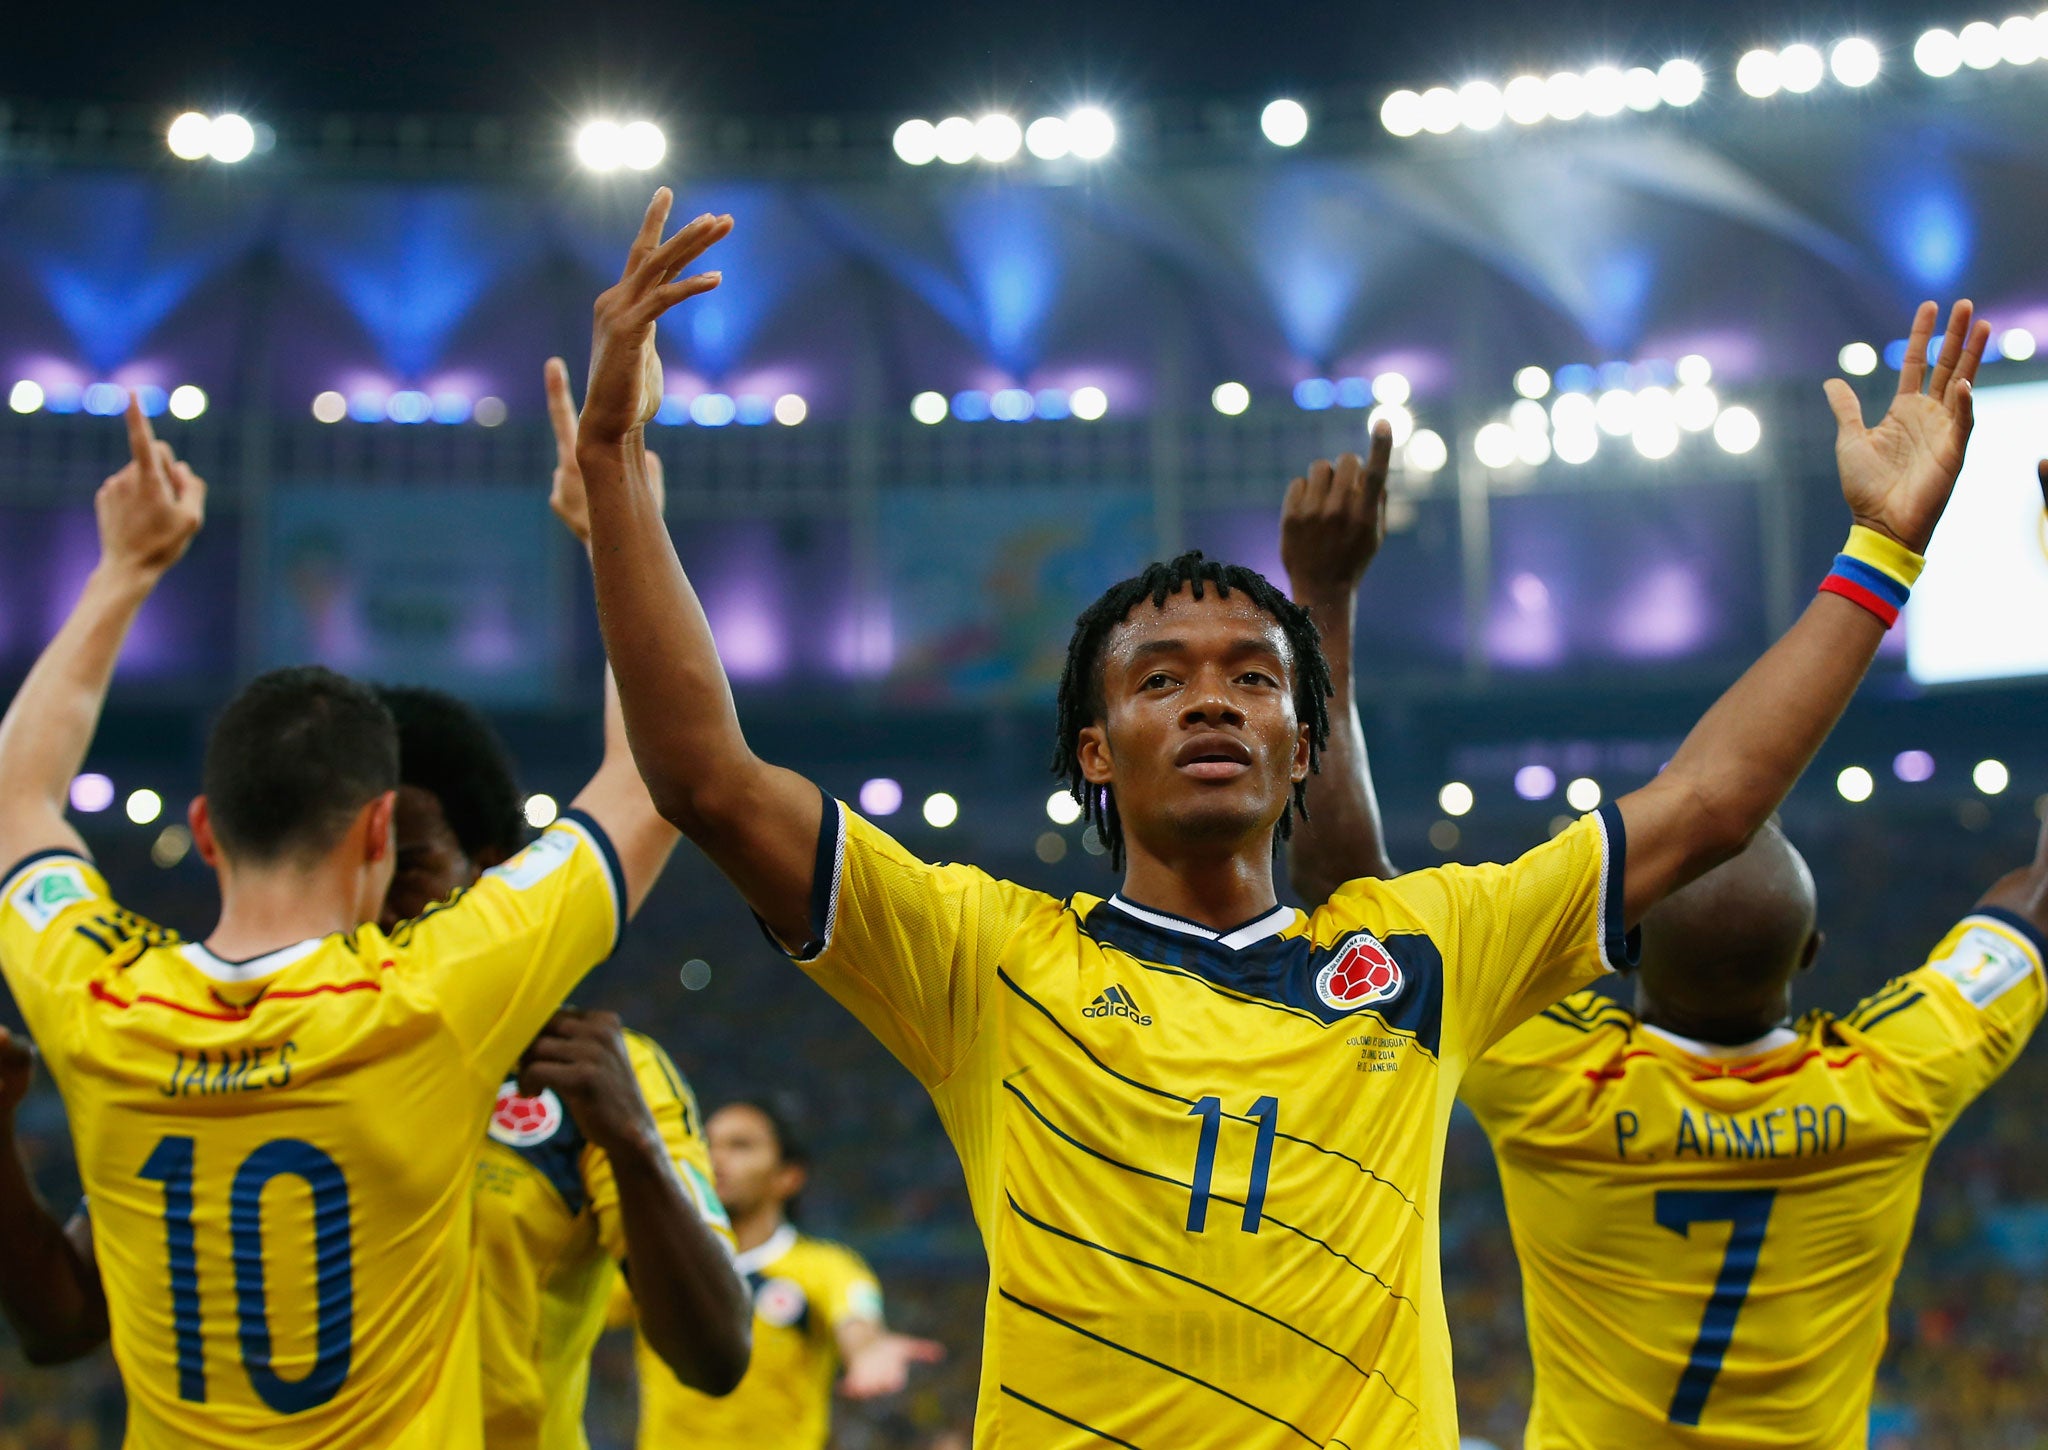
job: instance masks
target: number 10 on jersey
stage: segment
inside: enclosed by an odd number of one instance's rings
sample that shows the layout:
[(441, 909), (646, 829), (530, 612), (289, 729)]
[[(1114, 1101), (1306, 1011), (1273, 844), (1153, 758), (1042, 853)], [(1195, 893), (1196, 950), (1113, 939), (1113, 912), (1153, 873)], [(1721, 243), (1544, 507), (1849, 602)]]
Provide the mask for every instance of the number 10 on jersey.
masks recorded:
[[(1210, 1094), (1193, 1104), (1188, 1115), (1202, 1119), (1186, 1226), (1189, 1233), (1204, 1233), (1222, 1121), (1226, 1115), (1219, 1097)], [(1277, 1125), (1278, 1099), (1270, 1094), (1255, 1101), (1246, 1117), (1259, 1123), (1241, 1222), (1242, 1232), (1257, 1234), (1261, 1223)]]

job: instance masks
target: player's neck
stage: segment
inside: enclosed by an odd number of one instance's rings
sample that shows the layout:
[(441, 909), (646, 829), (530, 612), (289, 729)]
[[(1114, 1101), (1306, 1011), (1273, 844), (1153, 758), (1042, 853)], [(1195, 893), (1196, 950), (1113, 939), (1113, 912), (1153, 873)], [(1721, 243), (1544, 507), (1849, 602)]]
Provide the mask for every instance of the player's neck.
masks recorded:
[(308, 940), (358, 927), (357, 898), (361, 886), (356, 873), (329, 859), (311, 867), (281, 866), (255, 869), (223, 867), (221, 874), (222, 910), (216, 926), (204, 943), (208, 950), (225, 960), (242, 961)]
[(764, 1202), (751, 1212), (732, 1217), (732, 1226), (738, 1251), (747, 1252), (766, 1242), (787, 1222), (781, 1205), (770, 1202)]
[(1170, 859), (1151, 853), (1140, 843), (1127, 837), (1129, 859), (1119, 895), (1133, 904), (1178, 916), (1218, 931), (1230, 930), (1270, 912), (1276, 904), (1269, 835), (1264, 850), (1242, 851), (1227, 855), (1189, 854)]
[(1645, 993), (1638, 992), (1635, 1012), (1640, 1020), (1677, 1036), (1718, 1046), (1741, 1046), (1761, 1039), (1783, 1024), (1789, 1009), (1789, 1002), (1781, 1002), (1777, 1006), (1729, 1014), (1705, 1014), (1689, 1012), (1672, 1004), (1661, 1003)]

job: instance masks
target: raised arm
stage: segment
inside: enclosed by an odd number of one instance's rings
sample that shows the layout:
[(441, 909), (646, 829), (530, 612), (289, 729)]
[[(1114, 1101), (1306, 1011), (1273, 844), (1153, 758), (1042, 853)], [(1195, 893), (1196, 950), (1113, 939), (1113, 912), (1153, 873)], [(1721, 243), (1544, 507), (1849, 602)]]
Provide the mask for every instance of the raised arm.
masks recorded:
[[(628, 916), (636, 913), (678, 843), (677, 833), (654, 808), (630, 751), (615, 677), (608, 664), (604, 677), (604, 754), (596, 774), (572, 801), (571, 808), (587, 813), (604, 828), (618, 854), (626, 880)], [(576, 462), (577, 419), (569, 393), (566, 367), (560, 358), (548, 359), (543, 377), (558, 448), (549, 505), (587, 552), (591, 549), (589, 511), (582, 476)], [(644, 456), (648, 483), (659, 516), (664, 500), (659, 458), (649, 452)]]
[(1838, 422), (1837, 456), (1843, 490), (1855, 526), (1849, 553), (1877, 562), (1840, 565), (1829, 583), (1845, 591), (1819, 593), (1796, 623), (1699, 721), (1660, 776), (1617, 801), (1627, 836), (1624, 912), (1631, 926), (1660, 899), (1736, 854), (1777, 808), (1845, 709), (1873, 658), (1889, 623), (1855, 598), (1888, 608), (1876, 590), (1904, 589), (1887, 581), (1914, 574), (1954, 487), (1972, 424), (1971, 384), (1990, 331), (1964, 300), (1954, 306), (1939, 360), (1927, 377), (1927, 348), (1939, 311), (1927, 302), (1916, 313), (1896, 396), (1876, 429), (1864, 428), (1858, 402), (1845, 382), (1830, 379), (1826, 390)]
[(824, 797), (804, 777), (761, 761), (747, 745), (705, 613), (678, 561), (647, 478), (643, 430), (659, 403), (660, 372), (654, 349), (656, 321), (668, 309), (717, 285), (719, 274), (681, 275), (707, 248), (731, 231), (731, 217), (701, 216), (663, 241), (672, 196), (662, 187), (648, 209), (619, 282), (599, 297), (595, 310), (592, 366), (574, 454), (587, 490), (600, 625), (618, 685), (630, 747), (656, 807), (722, 870), (785, 946), (803, 946), (810, 934), (809, 902)]
[(1280, 518), (1280, 550), (1293, 599), (1309, 611), (1321, 634), (1332, 683), (1329, 741), (1308, 787), (1308, 818), (1296, 824), (1287, 851), (1294, 889), (1313, 910), (1348, 880), (1389, 877), (1398, 873), (1387, 855), (1352, 676), (1354, 622), (1360, 581), (1384, 541), (1391, 428), (1383, 419), (1373, 430), (1367, 459), (1346, 453), (1333, 464), (1319, 459), (1289, 486)]
[(109, 1338), (107, 1309), (94, 1255), (89, 1220), (80, 1212), (68, 1225), (59, 1221), (36, 1189), (15, 1137), (16, 1112), (32, 1083), (35, 1057), (29, 1042), (0, 1027), (0, 1242), (8, 1247), (0, 1256), (0, 1307), (31, 1365), (46, 1366), (69, 1362), (88, 1354)]
[(206, 485), (154, 435), (137, 402), (131, 396), (126, 417), (132, 460), (102, 484), (94, 500), (102, 555), (66, 621), (43, 652), (0, 722), (0, 871), (33, 853), (54, 848), (84, 853), (84, 843), (65, 817), (70, 785), (91, 745), (116, 663), (131, 625), (161, 577), (182, 555), (203, 522)]

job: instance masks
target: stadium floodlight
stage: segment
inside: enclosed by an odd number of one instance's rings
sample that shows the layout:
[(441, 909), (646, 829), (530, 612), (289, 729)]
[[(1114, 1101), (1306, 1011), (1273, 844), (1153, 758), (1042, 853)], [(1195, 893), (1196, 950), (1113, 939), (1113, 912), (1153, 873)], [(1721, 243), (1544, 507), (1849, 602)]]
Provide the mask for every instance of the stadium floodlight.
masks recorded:
[(1380, 117), (1383, 127), (1392, 135), (1403, 138), (1412, 137), (1420, 133), (1423, 127), (1422, 96), (1413, 90), (1403, 89), (1388, 95), (1381, 106)]
[(69, 797), (72, 808), (82, 813), (95, 814), (107, 810), (113, 803), (116, 793), (115, 784), (104, 774), (89, 772), (74, 776), (69, 789)]
[(623, 164), (629, 169), (640, 171), (652, 170), (666, 155), (667, 144), (665, 135), (658, 126), (648, 120), (637, 120), (625, 124), (620, 131), (620, 154)]
[(1935, 28), (1923, 33), (1916, 42), (1913, 53), (1915, 64), (1923, 73), (1936, 78), (1952, 76), (1961, 67), (1961, 50), (1959, 38), (1947, 29)]
[(194, 161), (204, 159), (210, 153), (212, 124), (211, 117), (195, 111), (188, 111), (177, 116), (169, 125), (166, 135), (167, 145), (173, 155), (181, 160)]
[(691, 420), (700, 426), (716, 428), (726, 426), (734, 421), (737, 411), (736, 402), (730, 395), (714, 392), (705, 392), (691, 400), (689, 411)]
[(1096, 421), (1105, 416), (1108, 408), (1108, 399), (1103, 389), (1095, 386), (1084, 386), (1073, 390), (1070, 396), (1069, 405), (1072, 416), (1082, 421)]
[(1374, 408), (1368, 416), (1368, 433), (1383, 421), (1388, 424), (1390, 432), (1390, 442), (1393, 448), (1404, 448), (1415, 432), (1415, 422), (1412, 412), (1402, 404), (1388, 403)]
[(1994, 796), (2003, 793), (2010, 785), (2010, 771), (2004, 763), (1994, 758), (1988, 758), (1978, 762), (1973, 769), (1972, 776), (1973, 784), (1982, 794)]
[(1413, 433), (1403, 451), (1402, 460), (1407, 469), (1418, 474), (1434, 474), (1446, 466), (1449, 460), (1449, 451), (1445, 440), (1433, 430), (1421, 429)]
[(1836, 778), (1836, 788), (1840, 797), (1854, 805), (1869, 800), (1874, 791), (1874, 778), (1869, 770), (1859, 765), (1852, 765), (1839, 772)]
[(1552, 439), (1553, 453), (1560, 461), (1575, 466), (1585, 464), (1598, 454), (1600, 434), (1595, 427), (1573, 427), (1556, 429)]
[(949, 411), (948, 401), (945, 395), (935, 391), (925, 391), (916, 395), (911, 402), (910, 411), (915, 421), (927, 425), (935, 425), (945, 420)]
[(1879, 361), (1877, 350), (1870, 344), (1858, 341), (1845, 345), (1838, 354), (1838, 364), (1844, 372), (1852, 376), (1866, 376), (1875, 371)]
[(2030, 65), (2039, 60), (2042, 54), (2042, 40), (2035, 19), (2025, 16), (2012, 16), (1999, 26), (2001, 60), (2008, 64), (2018, 66)]
[[(1547, 800), (1556, 792), (1556, 774), (1549, 766), (1538, 763), (1521, 766), (1514, 778), (1514, 789), (1521, 799), (1529, 801)], [(1542, 586), (1540, 580), (1534, 580), (1539, 590)]]
[(957, 821), (959, 814), (959, 805), (955, 797), (945, 792), (934, 792), (926, 797), (922, 807), (922, 815), (927, 824), (936, 829), (947, 829)]
[(961, 165), (974, 158), (977, 150), (977, 133), (975, 123), (965, 117), (953, 116), (940, 121), (935, 128), (935, 148), (937, 159), (949, 165)]
[(1514, 388), (1518, 395), (1526, 399), (1543, 399), (1550, 392), (1552, 381), (1549, 373), (1543, 368), (1532, 365), (1519, 369), (1514, 376)]
[(990, 415), (998, 421), (1011, 422), (1028, 420), (1033, 414), (1034, 399), (1030, 391), (1020, 388), (1005, 388), (997, 391), (990, 396)]
[(1297, 101), (1285, 97), (1270, 102), (1263, 108), (1260, 119), (1261, 132), (1271, 144), (1285, 148), (1297, 145), (1306, 137), (1309, 127), (1309, 117), (1305, 108)]
[(1674, 368), (1674, 376), (1681, 385), (1705, 385), (1713, 380), (1713, 368), (1709, 359), (1699, 354), (1689, 354), (1679, 359)]
[(1703, 432), (1712, 426), (1720, 411), (1718, 398), (1713, 389), (1703, 384), (1689, 384), (1679, 387), (1672, 396), (1671, 418), (1678, 426), (1688, 432)]
[(1837, 82), (1849, 88), (1859, 88), (1869, 85), (1879, 76), (1882, 63), (1881, 55), (1875, 43), (1860, 37), (1850, 37), (1837, 42), (1830, 51), (1829, 62), (1830, 68)]
[(1506, 116), (1518, 125), (1527, 126), (1538, 124), (1549, 117), (1547, 88), (1542, 78), (1531, 75), (1522, 75), (1511, 80), (1503, 89), (1503, 103)]
[(1785, 90), (1797, 94), (1805, 94), (1815, 89), (1826, 76), (1826, 63), (1820, 51), (1811, 45), (1801, 43), (1788, 46), (1778, 55), (1778, 70), (1780, 83)]
[(1558, 397), (1551, 405), (1550, 412), (1553, 427), (1557, 432), (1593, 430), (1597, 427), (1598, 407), (1589, 395), (1582, 393), (1567, 393)]
[(1553, 454), (1552, 442), (1547, 432), (1525, 431), (1515, 431), (1517, 461), (1532, 467), (1537, 467), (1549, 462)]
[(1598, 807), (1603, 797), (1602, 789), (1597, 782), (1588, 777), (1578, 777), (1566, 786), (1565, 797), (1570, 808), (1582, 812), (1591, 811)]
[(1463, 85), (1457, 92), (1459, 122), (1467, 129), (1484, 132), (1496, 128), (1505, 116), (1505, 104), (1500, 89), (1489, 81), (1477, 80)]
[(1778, 54), (1766, 49), (1755, 49), (1744, 54), (1738, 62), (1735, 75), (1738, 87), (1747, 95), (1757, 99), (1766, 99), (1776, 94), (1782, 86)]
[(1998, 27), (1986, 22), (1979, 21), (1964, 26), (1958, 36), (1960, 58), (1963, 64), (1978, 70), (1988, 70), (1998, 65), (2003, 57), (2003, 45)]
[(1441, 135), (1450, 133), (1458, 128), (1461, 118), (1461, 109), (1458, 94), (1446, 87), (1438, 86), (1426, 90), (1421, 97), (1422, 120), (1424, 129), (1432, 134)]
[(341, 422), (348, 414), (348, 401), (342, 393), (331, 389), (317, 394), (310, 407), (316, 420), (326, 425)]
[(1511, 426), (1500, 422), (1491, 422), (1480, 428), (1473, 439), (1474, 455), (1482, 465), (1491, 469), (1506, 468), (1515, 462), (1519, 454), (1519, 437)]
[(1550, 415), (1541, 402), (1532, 399), (1521, 398), (1510, 408), (1508, 421), (1518, 434), (1528, 433), (1548, 435), (1550, 428)]
[(2015, 361), (2025, 361), (2034, 357), (2037, 349), (2037, 340), (2033, 333), (2023, 328), (2011, 328), (1999, 336), (1999, 349), (2004, 358)]
[(1585, 114), (1588, 101), (1586, 84), (1583, 77), (1573, 72), (1560, 72), (1551, 75), (1545, 83), (1546, 110), (1551, 117), (1560, 121), (1573, 121)]
[(1761, 424), (1756, 414), (1746, 407), (1734, 406), (1723, 411), (1715, 421), (1713, 435), (1717, 444), (1726, 452), (1737, 455), (1746, 454), (1756, 447), (1761, 437)]
[(579, 127), (574, 136), (574, 149), (578, 161), (585, 169), (600, 173), (616, 171), (624, 162), (624, 145), (622, 129), (616, 122), (605, 120), (589, 121)]
[(207, 395), (203, 390), (195, 385), (185, 384), (174, 389), (169, 393), (166, 407), (172, 417), (185, 421), (196, 419), (206, 412), (209, 402)]
[(22, 379), (15, 382), (10, 391), (8, 401), (10, 409), (15, 413), (24, 415), (35, 413), (43, 407), (46, 399), (45, 391), (39, 383), (30, 379)]
[(1587, 113), (1595, 117), (1606, 118), (1617, 115), (1625, 108), (1627, 101), (1626, 81), (1623, 72), (1617, 67), (1604, 65), (1590, 69), (1585, 75)]
[(1467, 814), (1473, 809), (1476, 802), (1475, 793), (1469, 785), (1459, 780), (1446, 783), (1439, 791), (1438, 802), (1440, 809), (1448, 816), (1459, 817)]
[(1044, 116), (1036, 119), (1024, 130), (1024, 145), (1031, 155), (1042, 160), (1058, 160), (1072, 153), (1072, 140), (1067, 120), (1059, 117)]
[(1215, 411), (1226, 416), (1239, 416), (1249, 407), (1250, 395), (1248, 388), (1240, 382), (1227, 381), (1216, 386), (1211, 393), (1211, 403)]
[(858, 798), (861, 811), (870, 816), (892, 816), (901, 808), (904, 798), (904, 792), (899, 782), (891, 778), (877, 777), (865, 781), (860, 789)]
[(1095, 161), (1106, 157), (1115, 146), (1116, 128), (1113, 118), (1101, 107), (1085, 106), (1070, 112), (1065, 122), (1073, 155), (1084, 161)]
[(914, 166), (924, 166), (936, 159), (938, 151), (937, 130), (929, 120), (914, 118), (903, 122), (896, 128), (892, 140), (895, 153), (901, 161)]
[(1410, 401), (1412, 394), (1412, 386), (1407, 376), (1395, 371), (1387, 371), (1377, 375), (1372, 379), (1371, 396), (1379, 403), (1394, 405), (1404, 405)]
[(1666, 105), (1681, 108), (1694, 104), (1703, 94), (1705, 86), (1705, 72), (1696, 62), (1681, 57), (1666, 61), (1659, 69), (1657, 75), (1661, 98)]
[(808, 414), (807, 402), (802, 396), (794, 393), (786, 393), (776, 399), (773, 408), (773, 415), (776, 422), (785, 426), (797, 426), (805, 420)]
[(997, 112), (984, 115), (975, 124), (976, 152), (983, 161), (995, 164), (1007, 163), (1017, 155), (1023, 144), (1023, 132), (1017, 121), (1009, 115)]
[(549, 794), (537, 792), (526, 797), (523, 807), (524, 818), (531, 829), (542, 830), (553, 824), (559, 818), (559, 806), (557, 800)]
[(146, 825), (152, 823), (162, 815), (163, 800), (159, 792), (146, 788), (140, 788), (130, 793), (125, 804), (125, 813), (130, 821), (138, 825)]
[(231, 112), (213, 118), (210, 128), (208, 154), (214, 161), (225, 164), (236, 164), (246, 159), (256, 150), (257, 136), (254, 126), (242, 116)]
[(1625, 437), (1636, 427), (1637, 407), (1636, 395), (1626, 389), (1610, 389), (1599, 396), (1596, 405), (1595, 417), (1600, 429), (1611, 437)]
[(1078, 822), (1083, 814), (1082, 806), (1068, 790), (1058, 790), (1049, 796), (1045, 804), (1046, 816), (1056, 825), (1065, 826)]
[(1893, 764), (1893, 771), (1896, 778), (1904, 783), (1923, 783), (1931, 779), (1935, 773), (1936, 763), (1934, 757), (1926, 750), (1910, 749), (1896, 754)]
[(1631, 443), (1642, 457), (1655, 461), (1670, 457), (1677, 449), (1680, 439), (1680, 431), (1674, 419), (1668, 416), (1662, 416), (1639, 422), (1631, 434)]
[(487, 428), (494, 428), (503, 424), (508, 416), (507, 404), (499, 397), (486, 395), (477, 399), (472, 414), (473, 421), (480, 426)]
[(1633, 67), (1624, 74), (1623, 95), (1627, 108), (1638, 113), (1647, 113), (1656, 110), (1662, 103), (1661, 89), (1657, 74), (1645, 67)]

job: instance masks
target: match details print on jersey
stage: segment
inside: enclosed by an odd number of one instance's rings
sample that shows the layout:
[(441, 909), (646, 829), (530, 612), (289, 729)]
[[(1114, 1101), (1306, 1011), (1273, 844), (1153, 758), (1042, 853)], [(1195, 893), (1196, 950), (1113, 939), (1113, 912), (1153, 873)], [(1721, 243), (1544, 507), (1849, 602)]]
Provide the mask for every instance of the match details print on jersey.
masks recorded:
[(386, 935), (374, 926), (296, 944), (247, 962), (229, 962), (121, 909), (92, 862), (63, 852), (30, 859), (0, 883), (0, 966), (63, 1096), (92, 1213), (115, 1354), (126, 1387), (131, 1450), (265, 1450), (349, 1444), (460, 1450), (481, 1445), (471, 1215), (474, 1172), (500, 1081), (576, 981), (613, 949), (623, 918), (621, 873), (600, 828), (574, 812), (473, 888)]
[(927, 1084), (962, 1159), (993, 1270), (978, 1433), (1035, 1445), (1263, 1446), (1448, 1447), (1458, 1443), (1448, 1338), (1438, 1279), (1435, 1188), (1452, 1091), (1466, 1064), (1516, 1023), (1621, 961), (1622, 823), (1611, 809), (1585, 819), (1510, 867), (1445, 868), (1348, 886), (1310, 918), (1286, 907), (1222, 933), (1116, 898), (1060, 901), (961, 866), (927, 866), (855, 813), (828, 801), (819, 849), (812, 941), (798, 959)]
[(1467, 1074), (1460, 1092), (1494, 1142), (1522, 1274), (1537, 1388), (1526, 1440), (1529, 1450), (1692, 1443), (1685, 1429), (1768, 1450), (1863, 1446), (1892, 1287), (1913, 1226), (1929, 1154), (1958, 1115), (2018, 1056), (2047, 1007), (2040, 936), (2021, 918), (1987, 910), (1959, 922), (1921, 967), (1879, 990), (1844, 1017), (1816, 1011), (1744, 1050), (1717, 1049), (1665, 1034), (1593, 991), (1572, 995), (1513, 1032)]

